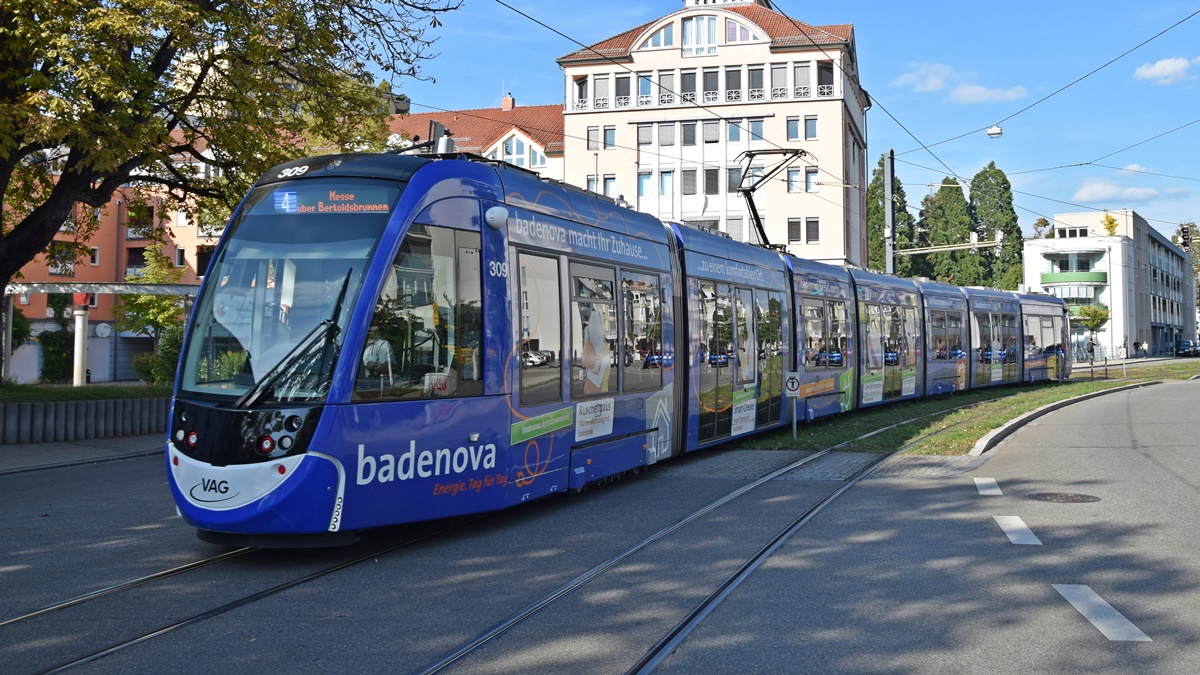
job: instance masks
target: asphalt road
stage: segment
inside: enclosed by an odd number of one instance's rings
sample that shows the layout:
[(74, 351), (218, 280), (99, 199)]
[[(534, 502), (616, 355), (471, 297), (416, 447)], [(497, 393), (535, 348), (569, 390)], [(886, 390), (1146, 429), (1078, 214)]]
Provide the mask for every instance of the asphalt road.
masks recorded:
[[(1200, 421), (1191, 412), (1200, 384), (1181, 381), (1100, 397), (1047, 415), (1015, 434), (974, 470), (947, 477), (891, 478), (862, 481), (819, 515), (737, 590), (659, 667), (662, 672), (948, 673), (1193, 672), (1200, 670), (1200, 547), (1197, 537)], [(798, 453), (715, 453), (586, 491), (513, 509), (106, 657), (72, 672), (411, 672), (429, 663), (589, 568)], [(487, 645), (451, 672), (622, 672), (718, 580), (834, 484), (832, 472), (815, 468), (765, 486), (707, 516)], [(198, 541), (173, 513), (161, 458), (142, 458), (0, 477), (0, 619), (106, 585), (224, 551)], [(29, 673), (335, 562), (347, 549), (250, 555), (118, 596), (0, 629), (0, 663), (4, 672)], [(1088, 503), (1049, 503), (1028, 498), (1037, 492), (1098, 496)], [(393, 528), (370, 535), (372, 542), (400, 541), (420, 528)], [(983, 495), (975, 479), (993, 479), (1000, 496)]]

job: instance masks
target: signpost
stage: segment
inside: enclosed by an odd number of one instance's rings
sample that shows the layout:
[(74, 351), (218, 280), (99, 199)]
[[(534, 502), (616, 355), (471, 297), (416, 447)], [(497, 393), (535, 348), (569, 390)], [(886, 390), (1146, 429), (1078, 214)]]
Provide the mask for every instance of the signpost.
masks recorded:
[(784, 375), (784, 391), (786, 396), (792, 400), (792, 413), (791, 417), (792, 425), (793, 440), (796, 439), (797, 404), (799, 399), (800, 389), (800, 376), (799, 372), (786, 372)]

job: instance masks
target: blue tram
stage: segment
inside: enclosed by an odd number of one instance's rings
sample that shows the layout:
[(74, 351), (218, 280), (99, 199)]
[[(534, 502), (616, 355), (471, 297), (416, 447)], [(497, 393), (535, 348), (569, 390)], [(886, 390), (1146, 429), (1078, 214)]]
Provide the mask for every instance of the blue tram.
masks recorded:
[(183, 518), (209, 541), (290, 545), (346, 543), (362, 529), (506, 508), (734, 438), (789, 424), (782, 374), (798, 370), (802, 378), (800, 414), (809, 419), (897, 400), (1000, 383), (1066, 377), (1070, 361), (1054, 349), (1066, 342), (1066, 308), (1059, 300), (922, 283), (822, 265), (655, 219), (590, 193), (542, 180), (530, 172), (482, 159), (350, 154), (311, 158), (281, 165), (259, 180), (234, 213), (211, 263), (187, 328), (173, 400), (166, 456), (171, 488)]

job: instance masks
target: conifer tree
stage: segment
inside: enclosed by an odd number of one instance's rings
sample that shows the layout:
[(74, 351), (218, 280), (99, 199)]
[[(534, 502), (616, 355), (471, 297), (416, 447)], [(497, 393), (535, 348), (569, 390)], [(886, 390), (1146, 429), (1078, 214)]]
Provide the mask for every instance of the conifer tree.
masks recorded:
[[(868, 252), (868, 265), (871, 269), (882, 271), (886, 270), (884, 233), (886, 222), (884, 179), (884, 166), (885, 156), (881, 156), (868, 187), (867, 198)], [(915, 237), (915, 219), (908, 209), (905, 192), (898, 177), (893, 175), (893, 195), (895, 207), (895, 225), (894, 242), (896, 249), (908, 248), (914, 245)], [(906, 277), (913, 276), (913, 265), (914, 261), (912, 256), (894, 256), (894, 268), (897, 276)]]
[(994, 160), (972, 178), (970, 193), (970, 205), (980, 239), (986, 241), (1002, 240), (1001, 247), (990, 249), (980, 259), (988, 264), (986, 285), (1014, 291), (1023, 280), (1023, 235), (1013, 205), (1011, 185), (1004, 172), (996, 167)]
[[(971, 236), (975, 231), (969, 205), (961, 187), (955, 178), (945, 177), (938, 191), (924, 198), (922, 210), (922, 225), (926, 232), (930, 246), (966, 244), (971, 240)], [(931, 276), (938, 281), (964, 286), (982, 285), (987, 283), (985, 267), (978, 252), (968, 249), (931, 253), (927, 255)]]

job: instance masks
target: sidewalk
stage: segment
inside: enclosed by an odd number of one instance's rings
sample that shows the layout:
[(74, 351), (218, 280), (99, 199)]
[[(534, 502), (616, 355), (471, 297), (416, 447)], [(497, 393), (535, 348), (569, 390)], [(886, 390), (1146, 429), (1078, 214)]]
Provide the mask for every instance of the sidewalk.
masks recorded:
[(157, 454), (165, 451), (165, 434), (154, 433), (127, 437), (94, 439), (65, 442), (7, 445), (0, 445), (0, 475), (81, 462), (97, 462), (123, 458)]

